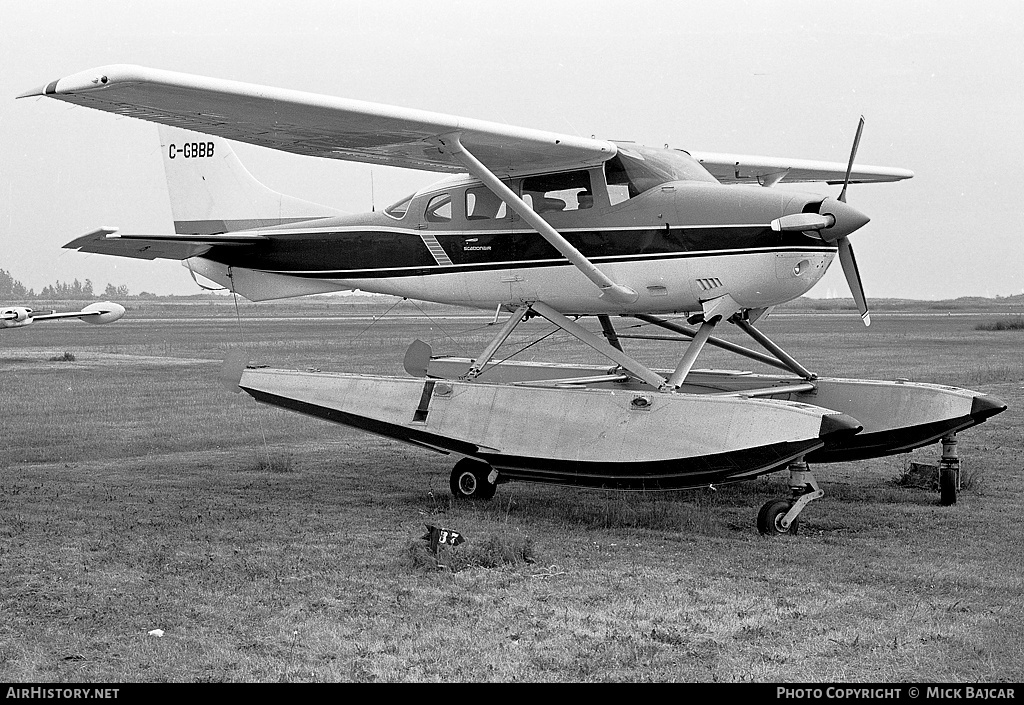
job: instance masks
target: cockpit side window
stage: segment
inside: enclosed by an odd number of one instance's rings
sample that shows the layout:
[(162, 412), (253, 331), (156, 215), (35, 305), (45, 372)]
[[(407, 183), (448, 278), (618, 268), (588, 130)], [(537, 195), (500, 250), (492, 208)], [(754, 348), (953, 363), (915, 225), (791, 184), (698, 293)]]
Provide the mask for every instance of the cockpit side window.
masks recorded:
[(620, 153), (605, 163), (605, 171), (610, 200), (612, 205), (635, 197), (642, 193), (663, 183), (673, 180), (666, 174), (656, 169), (651, 169), (642, 158), (638, 159), (628, 155), (620, 149)]
[(617, 155), (605, 163), (605, 173), (612, 205), (625, 201), (661, 184), (676, 181), (696, 181), (717, 183), (716, 179), (694, 159), (680, 150), (657, 149), (631, 145), (627, 148), (620, 146)]
[(452, 218), (452, 207), (451, 196), (448, 192), (434, 196), (430, 199), (427, 204), (424, 217), (427, 222), (450, 222)]
[(402, 219), (407, 214), (413, 198), (415, 194), (412, 194), (395, 203), (385, 209), (384, 213), (389, 216), (396, 219)]
[(543, 175), (525, 178), (522, 183), (522, 196), (535, 212), (540, 213), (555, 211), (573, 211), (593, 207), (593, 191), (589, 171), (575, 171), (556, 174)]

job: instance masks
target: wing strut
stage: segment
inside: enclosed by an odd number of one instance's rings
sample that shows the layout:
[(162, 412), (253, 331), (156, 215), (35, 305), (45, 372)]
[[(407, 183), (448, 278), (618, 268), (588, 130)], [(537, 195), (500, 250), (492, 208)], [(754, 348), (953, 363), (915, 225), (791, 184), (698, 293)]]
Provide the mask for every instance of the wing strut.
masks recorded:
[(570, 243), (463, 146), (457, 133), (450, 133), (436, 138), (440, 150), (448, 152), (464, 166), (468, 172), (481, 181), (504, 202), (520, 216), (600, 289), (601, 295), (616, 303), (627, 304), (635, 302), (639, 298), (637, 292), (627, 287), (615, 283)]

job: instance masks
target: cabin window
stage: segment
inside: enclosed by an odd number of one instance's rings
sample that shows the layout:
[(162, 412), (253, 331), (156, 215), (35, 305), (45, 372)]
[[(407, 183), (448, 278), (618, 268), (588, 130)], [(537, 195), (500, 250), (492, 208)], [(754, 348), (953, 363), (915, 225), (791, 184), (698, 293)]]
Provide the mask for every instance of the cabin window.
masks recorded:
[(451, 195), (447, 193), (434, 196), (430, 199), (425, 210), (425, 220), (429, 222), (450, 222), (452, 218), (452, 210)]
[(402, 219), (408, 211), (414, 195), (413, 194), (406, 197), (385, 209), (384, 213), (389, 216), (396, 219)]
[(466, 212), (468, 220), (481, 220), (502, 219), (506, 218), (507, 208), (505, 203), (487, 187), (474, 187), (466, 190)]
[(563, 173), (529, 177), (522, 181), (522, 197), (536, 213), (564, 211), (574, 211), (593, 207), (593, 191), (589, 171), (576, 171)]

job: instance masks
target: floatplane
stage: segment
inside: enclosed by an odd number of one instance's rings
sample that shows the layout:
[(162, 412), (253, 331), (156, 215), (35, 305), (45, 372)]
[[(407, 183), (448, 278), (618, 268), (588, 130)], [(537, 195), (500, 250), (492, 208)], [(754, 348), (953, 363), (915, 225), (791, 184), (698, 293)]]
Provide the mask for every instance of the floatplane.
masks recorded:
[[(499, 483), (523, 481), (630, 490), (670, 490), (737, 481), (788, 469), (792, 495), (765, 503), (757, 515), (762, 534), (794, 533), (806, 503), (824, 494), (808, 465), (886, 456), (942, 441), (942, 497), (955, 493), (956, 434), (1006, 409), (1000, 400), (968, 390), (922, 383), (820, 377), (755, 327), (771, 308), (807, 293), (838, 257), (865, 325), (871, 319), (849, 236), (870, 220), (846, 201), (849, 185), (909, 179), (910, 170), (855, 164), (863, 117), (847, 163), (688, 151), (546, 132), (450, 115), (127, 65), (111, 65), (60, 78), (19, 97), (41, 96), (157, 123), (174, 219), (174, 235), (127, 234), (103, 227), (65, 245), (80, 252), (181, 261), (190, 271), (254, 301), (355, 289), (510, 314), (476, 358), (436, 356), (428, 344), (415, 340), (405, 354), (406, 377), (292, 371), (247, 365), (241, 356), (224, 362), (230, 386), (264, 402), (458, 457), (450, 476), (451, 491), (458, 498), (492, 498)], [(441, 180), (378, 212), (351, 214), (274, 192), (255, 180), (239, 162), (229, 140), (302, 155), (439, 172)], [(494, 354), (519, 325), (532, 317), (544, 318), (607, 360), (596, 365), (499, 361)], [(625, 350), (614, 324), (623, 317), (657, 326), (683, 342), (675, 366), (653, 370)], [(781, 370), (773, 374), (696, 369), (695, 362), (708, 344)], [(771, 188), (779, 183), (822, 182), (839, 187), (836, 197)], [(761, 349), (746, 348), (712, 334), (726, 322), (747, 334)], [(582, 317), (596, 317), (600, 333), (579, 323)]]
[(21, 306), (11, 306), (0, 308), (0, 329), (25, 327), (38, 321), (43, 321), (76, 318), (92, 324), (104, 324), (118, 320), (124, 316), (125, 310), (121, 304), (105, 301), (90, 304), (75, 312), (58, 312), (52, 309), (44, 312)]

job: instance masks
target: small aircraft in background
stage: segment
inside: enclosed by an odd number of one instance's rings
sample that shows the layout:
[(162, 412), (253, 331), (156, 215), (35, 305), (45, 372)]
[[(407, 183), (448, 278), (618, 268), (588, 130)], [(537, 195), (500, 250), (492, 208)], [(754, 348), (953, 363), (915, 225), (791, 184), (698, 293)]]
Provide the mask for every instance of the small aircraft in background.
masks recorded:
[(116, 303), (104, 301), (90, 304), (79, 311), (73, 312), (59, 312), (52, 310), (45, 312), (38, 312), (30, 308), (11, 306), (0, 309), (0, 329), (25, 327), (35, 322), (40, 321), (75, 318), (94, 324), (104, 324), (118, 320), (124, 316), (125, 310), (123, 306)]
[[(1002, 401), (973, 391), (920, 383), (819, 377), (754, 327), (772, 308), (807, 293), (838, 257), (865, 325), (871, 319), (849, 236), (870, 220), (845, 201), (849, 184), (911, 179), (912, 171), (855, 164), (863, 117), (846, 163), (687, 151), (559, 134), (448, 115), (127, 65), (111, 65), (64, 77), (21, 95), (45, 97), (158, 123), (175, 231), (173, 235), (124, 234), (102, 228), (64, 245), (78, 251), (146, 259), (167, 258), (254, 301), (353, 289), (509, 313), (507, 320), (475, 359), (435, 356), (427, 344), (415, 340), (404, 357), (408, 378), (250, 368), (241, 355), (225, 362), (228, 383), (261, 401), (459, 457), (449, 479), (455, 497), (490, 499), (501, 482), (526, 481), (635, 490), (668, 490), (738, 481), (789, 468), (791, 496), (764, 504), (756, 522), (762, 534), (793, 533), (805, 504), (823, 494), (807, 464), (880, 457), (943, 441), (942, 499), (956, 490), (955, 434), (1006, 409)], [(241, 166), (228, 139), (303, 155), (440, 172), (449, 176), (377, 213), (350, 214), (271, 191)], [(604, 365), (517, 362), (495, 356), (516, 327), (539, 316), (607, 359)], [(784, 375), (695, 369), (695, 361), (707, 344), (782, 370)], [(623, 347), (623, 338), (679, 340), (681, 355), (673, 368), (651, 368)], [(612, 317), (643, 321), (672, 335), (628, 336), (616, 331)], [(842, 185), (836, 197), (771, 188), (794, 181)], [(712, 335), (726, 321), (767, 351), (752, 350)], [(586, 316), (598, 319), (599, 333), (580, 323)]]

